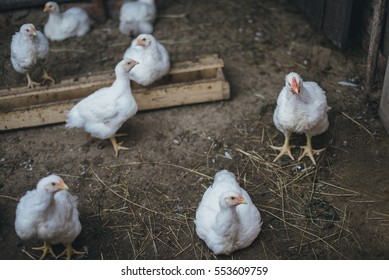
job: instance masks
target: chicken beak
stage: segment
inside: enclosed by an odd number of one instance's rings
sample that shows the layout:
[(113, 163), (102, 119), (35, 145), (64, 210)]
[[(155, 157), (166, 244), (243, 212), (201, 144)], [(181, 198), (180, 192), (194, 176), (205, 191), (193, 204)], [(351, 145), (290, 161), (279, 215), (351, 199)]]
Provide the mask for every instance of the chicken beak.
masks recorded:
[(300, 92), (300, 87), (296, 86), (298, 87), (292, 87), (292, 89), (295, 94), (299, 94)]
[(43, 12), (47, 13), (45, 12), (49, 12), (49, 7), (46, 5), (45, 4), (43, 11)]
[(67, 183), (62, 182), (62, 183), (59, 188), (61, 190), (67, 190), (70, 188), (65, 184)]
[(240, 196), (238, 201), (238, 205), (241, 204), (247, 204), (247, 203), (243, 197), (244, 196)]
[(295, 94), (299, 94), (300, 92), (300, 86), (297, 82), (295, 78), (293, 78), (292, 81), (292, 87), (291, 85), (292, 90)]

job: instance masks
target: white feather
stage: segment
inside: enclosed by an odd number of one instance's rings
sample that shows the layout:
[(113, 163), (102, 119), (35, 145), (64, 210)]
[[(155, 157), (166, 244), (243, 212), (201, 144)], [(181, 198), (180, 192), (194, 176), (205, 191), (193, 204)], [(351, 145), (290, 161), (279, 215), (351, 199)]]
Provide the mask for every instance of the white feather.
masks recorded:
[[(131, 45), (125, 52), (123, 58), (128, 59), (133, 59), (139, 62), (139, 65), (130, 72), (129, 75), (130, 79), (133, 80), (139, 84), (145, 86), (149, 85), (169, 73), (170, 68), (170, 64), (169, 55), (165, 47), (153, 36), (149, 34), (142, 34), (132, 41)], [(145, 40), (150, 43), (146, 46), (140, 45), (136, 42), (140, 41)]]
[(77, 197), (71, 194), (65, 189), (52, 193), (47, 190), (46, 186), (51, 182), (56, 182), (62, 179), (55, 175), (51, 175), (41, 179), (38, 183), (36, 189), (28, 191), (20, 200), (17, 206), (16, 212), (15, 227), (16, 233), (22, 240), (37, 239), (45, 241), (51, 244), (68, 243), (72, 243), (80, 233), (82, 228), (79, 218), (79, 213), (77, 207)]
[(153, 23), (156, 17), (156, 8), (154, 0), (137, 0), (139, 1), (128, 2), (123, 4), (120, 10), (120, 18), (119, 31), (126, 35), (136, 35), (144, 33), (147, 34), (151, 34), (153, 31)]
[[(223, 170), (216, 173), (213, 184), (206, 190), (197, 209), (195, 221), (197, 235), (206, 242), (207, 246), (216, 254), (230, 254), (234, 251), (248, 247), (255, 239), (261, 230), (261, 216), (257, 208), (253, 203), (248, 193), (242, 188), (239, 185), (235, 178), (234, 174), (226, 170)], [(241, 204), (236, 206), (230, 207), (223, 206), (225, 195), (231, 192), (242, 195), (247, 204)]]
[(78, 7), (73, 7), (69, 9), (62, 13), (60, 13), (60, 8), (56, 2), (49, 2), (45, 4), (45, 9), (51, 5), (49, 16), (48, 20), (44, 27), (44, 32), (46, 37), (51, 40), (61, 41), (71, 37), (80, 37), (85, 35), (90, 29), (91, 22), (87, 13), (82, 9)]
[(315, 82), (302, 82), (301, 90), (299, 94), (293, 94), (288, 84), (285, 86), (280, 93), (277, 101), (277, 105), (273, 116), (273, 120), (278, 130), (289, 136), (293, 133), (304, 133), (310, 136), (314, 136), (322, 133), (327, 130), (329, 125), (327, 112), (330, 108), (327, 104), (325, 93), (321, 87)]
[(116, 81), (109, 87), (103, 88), (96, 91), (76, 104), (68, 113), (66, 127), (71, 128), (75, 127), (79, 128), (83, 128), (94, 137), (102, 139), (107, 139), (115, 134), (125, 121), (136, 114), (138, 107), (135, 98), (133, 97), (128, 76), (128, 72), (130, 69), (125, 70), (130, 60), (123, 60), (115, 66)]
[(29, 36), (26, 34), (26, 30), (31, 30), (31, 28), (35, 28), (33, 24), (25, 24), (21, 26), (20, 31), (15, 33), (12, 38), (11, 45), (11, 62), (15, 70), (21, 74), (25, 74), (31, 71), (36, 65), (39, 60), (43, 60), (46, 56), (49, 50), (49, 46), (48, 41), (45, 37), (40, 31), (36, 31), (36, 36)]

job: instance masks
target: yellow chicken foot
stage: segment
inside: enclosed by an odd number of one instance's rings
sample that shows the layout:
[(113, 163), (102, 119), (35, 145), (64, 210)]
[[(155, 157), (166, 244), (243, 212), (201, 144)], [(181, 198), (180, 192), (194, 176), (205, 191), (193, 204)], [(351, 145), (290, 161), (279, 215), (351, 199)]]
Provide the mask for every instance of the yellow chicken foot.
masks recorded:
[(55, 80), (50, 76), (48, 74), (46, 70), (44, 68), (43, 71), (43, 76), (42, 74), (43, 83), (46, 81), (50, 81), (54, 84), (55, 84)]
[(51, 244), (48, 243), (44, 241), (44, 242), (43, 246), (39, 247), (34, 247), (31, 249), (35, 250), (39, 250), (43, 251), (42, 256), (41, 255), (40, 260), (43, 260), (49, 252), (51, 253), (53, 257), (56, 257), (51, 245)]
[(119, 143), (117, 143), (115, 136), (124, 136), (127, 134), (119, 134), (112, 136), (110, 139), (111, 142), (115, 151), (115, 156), (119, 155), (118, 154), (119, 150), (129, 150), (129, 148), (121, 146), (122, 145), (124, 141), (123, 141)]
[(84, 252), (78, 251), (73, 248), (71, 243), (68, 243), (65, 245), (66, 247), (62, 253), (58, 255), (57, 259), (58, 258), (65, 255), (67, 256), (66, 260), (70, 260), (72, 255), (76, 254), (77, 255), (82, 255), (86, 253)]
[(302, 146), (299, 148), (303, 149), (302, 154), (299, 156), (298, 161), (300, 161), (303, 157), (307, 156), (310, 158), (314, 165), (316, 165), (316, 163), (313, 154), (318, 154), (323, 151), (325, 150), (325, 148), (318, 150), (316, 150), (312, 148), (311, 139), (312, 137), (306, 134), (307, 142), (306, 146)]
[(34, 88), (36, 86), (40, 85), (40, 83), (38, 83), (32, 80), (32, 79), (28, 73), (26, 74), (28, 82), (27, 88), (29, 89), (30, 88)]
[(283, 146), (282, 147), (278, 147), (270, 145), (270, 147), (276, 150), (279, 150), (280, 152), (277, 157), (273, 160), (273, 162), (277, 161), (282, 155), (287, 154), (293, 161), (294, 159), (291, 153), (291, 148), (295, 147), (294, 146), (290, 146), (289, 141), (290, 143), (290, 138), (287, 136), (285, 136), (285, 141)]

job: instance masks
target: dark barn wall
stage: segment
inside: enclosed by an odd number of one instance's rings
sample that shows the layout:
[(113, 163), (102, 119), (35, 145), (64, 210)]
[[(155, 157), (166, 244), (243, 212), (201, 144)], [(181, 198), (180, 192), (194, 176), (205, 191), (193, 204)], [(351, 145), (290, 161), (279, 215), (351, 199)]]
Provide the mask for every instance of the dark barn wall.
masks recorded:
[(347, 48), (350, 19), (352, 11), (353, 0), (344, 0), (340, 1), (334, 0), (318, 0), (314, 1), (306, 0), (295, 0), (295, 2), (300, 9), (311, 23), (314, 26), (326, 34), (329, 39), (337, 46), (342, 49)]
[[(50, 0), (0, 0), (0, 27), (7, 27), (6, 24), (9, 23), (9, 18), (13, 11), (25, 9), (43, 9), (45, 3)], [(107, 18), (106, 9), (105, 7), (106, 1), (104, 0), (58, 0), (56, 2), (59, 4), (61, 9), (65, 10), (73, 6), (77, 6), (83, 8), (89, 15), (93, 19), (102, 22)]]
[[(303, 12), (308, 21), (315, 27), (319, 29), (329, 37), (334, 44), (343, 49), (356, 46), (361, 48), (367, 52), (369, 47), (373, 13), (376, 0), (316, 0), (312, 1), (308, 0), (293, 0), (296, 4)], [(388, 58), (389, 50), (389, 21), (387, 16), (385, 16), (385, 23), (381, 43), (381, 51), (384, 56)]]
[(354, 2), (351, 20), (350, 29), (350, 40), (351, 42), (360, 46), (363, 50), (367, 51), (369, 47), (372, 20), (373, 16), (375, 0), (354, 0)]

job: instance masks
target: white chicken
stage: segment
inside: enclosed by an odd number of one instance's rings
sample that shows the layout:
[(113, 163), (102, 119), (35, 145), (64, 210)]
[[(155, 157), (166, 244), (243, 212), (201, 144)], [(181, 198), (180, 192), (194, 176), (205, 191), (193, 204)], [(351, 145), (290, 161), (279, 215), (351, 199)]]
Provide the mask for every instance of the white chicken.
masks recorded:
[(128, 73), (138, 62), (134, 60), (124, 59), (116, 65), (115, 69), (116, 79), (110, 87), (101, 88), (79, 102), (68, 112), (66, 128), (83, 128), (94, 137), (101, 139), (110, 139), (115, 151), (116, 157), (119, 150), (128, 150), (128, 148), (120, 145), (123, 143), (117, 143), (115, 136), (123, 136), (126, 134), (114, 135), (125, 121), (136, 114), (138, 108), (136, 100), (133, 96), (128, 77)]
[(156, 17), (156, 8), (154, 0), (137, 0), (139, 1), (128, 2), (124, 3), (121, 7), (120, 12), (120, 18), (119, 31), (124, 34), (129, 36), (133, 35), (134, 36), (144, 33), (149, 34), (153, 32), (153, 23)]
[(55, 2), (47, 2), (44, 7), (43, 11), (49, 13), (48, 20), (44, 27), (44, 33), (47, 38), (53, 41), (61, 41), (71, 37), (80, 37), (85, 35), (90, 29), (91, 22), (87, 13), (81, 8), (77, 7), (73, 7), (69, 9), (62, 13), (60, 13), (59, 5)]
[(302, 146), (303, 151), (298, 160), (300, 160), (307, 155), (316, 166), (316, 163), (313, 154), (319, 153), (325, 149), (313, 150), (311, 142), (311, 138), (316, 135), (320, 134), (327, 130), (329, 126), (327, 111), (331, 109), (327, 104), (325, 93), (321, 87), (315, 82), (303, 82), (299, 74), (292, 72), (285, 77), (285, 86), (280, 93), (277, 101), (277, 105), (273, 117), (274, 123), (278, 130), (282, 132), (285, 136), (285, 141), (282, 147), (271, 146), (272, 148), (280, 151), (274, 162), (286, 153), (293, 161), (294, 159), (291, 152), (290, 139), (292, 133), (305, 133), (307, 141), (306, 146)]
[(135, 39), (131, 42), (131, 46), (125, 51), (123, 58), (126, 59), (130, 58), (134, 59), (139, 62), (139, 65), (129, 73), (130, 80), (132, 80), (141, 85), (147, 86), (166, 75), (170, 69), (170, 63), (168, 51), (166, 49), (155, 37), (150, 34), (141, 34)]
[(197, 234), (215, 254), (224, 254), (229, 255), (238, 249), (242, 249), (248, 247), (260, 233), (262, 224), (261, 220), (261, 216), (257, 208), (253, 203), (248, 193), (240, 187), (233, 173), (223, 170), (216, 173), (213, 184), (205, 192), (196, 212), (195, 224)]
[(32, 80), (30, 74), (29, 74), (38, 63), (39, 63), (42, 68), (43, 72), (43, 83), (47, 80), (49, 80), (54, 83), (55, 83), (54, 79), (48, 75), (47, 71), (43, 68), (43, 62), (45, 58), (49, 51), (49, 45), (48, 41), (45, 37), (41, 32), (36, 30), (35, 26), (29, 23), (21, 26), (20, 31), (15, 33), (12, 38), (11, 45), (11, 62), (14, 69), (18, 72), (22, 74), (26, 74), (28, 82), (27, 88), (32, 88), (41, 84)]
[(32, 249), (44, 251), (40, 259), (44, 259), (49, 252), (55, 257), (52, 245), (63, 243), (65, 245), (65, 249), (58, 257), (66, 255), (69, 260), (73, 254), (84, 254), (84, 252), (80, 252), (73, 249), (72, 243), (80, 233), (82, 228), (79, 218), (79, 213), (77, 207), (77, 197), (68, 192), (68, 187), (60, 177), (56, 175), (51, 175), (41, 179), (38, 183), (36, 189), (29, 191), (21, 198), (16, 210), (15, 229), (17, 234), (22, 240), (37, 239), (44, 241), (44, 246)]

